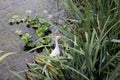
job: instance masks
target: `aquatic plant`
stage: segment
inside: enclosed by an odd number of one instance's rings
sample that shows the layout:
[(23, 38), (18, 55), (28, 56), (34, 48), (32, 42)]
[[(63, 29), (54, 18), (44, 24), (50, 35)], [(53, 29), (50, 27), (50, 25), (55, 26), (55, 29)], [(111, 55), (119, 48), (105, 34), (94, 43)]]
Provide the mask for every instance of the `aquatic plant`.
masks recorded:
[[(16, 30), (16, 32), (21, 38), (22, 42), (24, 42), (26, 44), (24, 48), (24, 50), (28, 50), (27, 51), (37, 46), (40, 46), (45, 44), (49, 44), (51, 40), (51, 37), (50, 39), (49, 34), (52, 32), (50, 30), (51, 24), (49, 23), (43, 18), (39, 16), (34, 17), (36, 18), (31, 18), (30, 16), (26, 16), (22, 18), (17, 17), (19, 16), (16, 17), (17, 16), (13, 17), (9, 20), (9, 24), (13, 24), (11, 25), (17, 24), (21, 24), (25, 23), (27, 28), (33, 28), (34, 29), (36, 33), (34, 34), (26, 33), (22, 33), (22, 31), (20, 30)], [(37, 34), (38, 40), (37, 41), (33, 41), (34, 36), (36, 36)], [(46, 38), (47, 36), (47, 40)]]

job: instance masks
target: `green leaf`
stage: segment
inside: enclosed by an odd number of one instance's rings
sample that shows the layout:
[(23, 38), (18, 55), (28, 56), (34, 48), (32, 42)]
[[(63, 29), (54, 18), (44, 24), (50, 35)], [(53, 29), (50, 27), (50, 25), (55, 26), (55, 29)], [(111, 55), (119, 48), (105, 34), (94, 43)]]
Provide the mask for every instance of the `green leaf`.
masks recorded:
[(25, 43), (28, 43), (30, 40), (31, 42), (31, 40), (33, 36), (28, 33), (26, 33), (26, 34), (22, 36), (21, 40)]
[(27, 43), (28, 43), (28, 39), (29, 38), (25, 37), (20, 38), (22, 39), (22, 42)]
[(27, 46), (34, 47), (36, 45), (32, 42), (28, 42), (27, 45)]

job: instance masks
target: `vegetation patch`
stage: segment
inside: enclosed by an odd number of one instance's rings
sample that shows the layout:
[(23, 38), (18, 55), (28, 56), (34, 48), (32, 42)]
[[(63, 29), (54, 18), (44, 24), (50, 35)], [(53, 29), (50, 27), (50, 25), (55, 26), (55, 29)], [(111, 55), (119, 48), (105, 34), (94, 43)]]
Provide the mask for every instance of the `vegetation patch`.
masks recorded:
[[(17, 16), (14, 16), (13, 18), (9, 20), (9, 24), (12, 25), (17, 24), (21, 24), (25, 23), (27, 28), (33, 28), (31, 29), (35, 30), (35, 34), (31, 35), (30, 33), (22, 33), (22, 31), (20, 30), (16, 30), (16, 32), (20, 37), (22, 41), (22, 42), (26, 44), (24, 47), (24, 50), (27, 51), (32, 50), (30, 49), (34, 48), (38, 46), (47, 45), (51, 42), (51, 40), (50, 36), (51, 32), (50, 30), (51, 24), (46, 21), (45, 20), (45, 19), (39, 16), (37, 16), (34, 18), (30, 18), (30, 16), (25, 16), (25, 17), (21, 19)], [(33, 39), (36, 35), (38, 38), (38, 40), (34, 41), (33, 40)], [(38, 49), (35, 51), (40, 52), (44, 49), (42, 48)]]
[[(119, 6), (120, 2), (119, 0), (63, 0), (65, 5), (72, 14), (73, 15), (67, 18), (70, 18), (68, 22), (63, 26), (61, 26), (57, 25), (57, 28), (66, 36), (62, 36), (61, 41), (63, 43), (59, 44), (62, 46), (63, 56), (53, 57), (48, 56), (52, 50), (43, 45), (50, 43), (48, 42), (50, 41), (40, 44), (44, 46), (45, 52), (48, 55), (39, 56), (35, 56), (34, 61), (33, 63), (26, 63), (28, 70), (26, 73), (27, 77), (28, 80), (45, 80), (43, 79), (50, 80), (119, 80), (120, 78), (120, 50), (120, 4)], [(44, 25), (46, 27), (47, 25), (47, 28), (43, 28), (43, 30), (39, 29), (39, 27), (33, 26), (36, 30), (36, 35), (37, 33), (39, 37), (43, 37), (46, 30), (49, 28), (50, 24), (46, 21)], [(27, 23), (29, 25), (40, 24), (38, 19), (32, 22), (30, 24), (28, 19)], [(73, 45), (71, 46), (67, 43), (70, 41)], [(27, 35), (28, 38), (31, 38), (32, 36)], [(28, 43), (29, 41), (24, 40)], [(43, 33), (39, 32), (43, 31)]]

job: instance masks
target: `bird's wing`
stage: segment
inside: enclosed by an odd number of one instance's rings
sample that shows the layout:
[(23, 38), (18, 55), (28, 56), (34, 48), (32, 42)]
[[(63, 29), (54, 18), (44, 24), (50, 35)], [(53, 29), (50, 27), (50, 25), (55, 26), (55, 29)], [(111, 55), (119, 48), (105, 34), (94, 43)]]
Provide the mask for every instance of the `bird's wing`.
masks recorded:
[(60, 54), (60, 50), (58, 49), (54, 49), (50, 55), (51, 57), (55, 56), (59, 56)]

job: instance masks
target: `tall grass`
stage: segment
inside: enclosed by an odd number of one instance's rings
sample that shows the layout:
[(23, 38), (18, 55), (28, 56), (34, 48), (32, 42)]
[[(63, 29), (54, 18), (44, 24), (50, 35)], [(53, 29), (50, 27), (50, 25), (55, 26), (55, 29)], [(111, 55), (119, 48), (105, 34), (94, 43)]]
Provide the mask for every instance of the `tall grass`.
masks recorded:
[[(120, 1), (118, 0), (63, 0), (65, 4), (69, 11), (73, 14), (74, 18), (69, 17), (72, 23), (66, 22), (66, 27), (60, 26), (57, 28), (66, 36), (63, 36), (61, 40), (62, 44), (59, 44), (62, 46), (63, 52), (63, 56), (52, 58), (47, 55), (35, 57), (34, 63), (27, 63), (29, 70), (27, 73), (28, 78), (31, 80), (43, 79), (50, 80), (101, 80), (119, 80), (120, 78), (120, 27)], [(48, 51), (50, 50), (45, 47), (46, 54), (47, 53), (51, 53)], [(70, 45), (69, 42), (72, 42), (73, 45)], [(75, 21), (77, 22), (72, 22)]]
[[(114, 79), (118, 79), (117, 73), (118, 75), (120, 70), (120, 69), (117, 68), (117, 65), (119, 68), (120, 48), (120, 42), (119, 44), (120, 38), (120, 19), (119, 15), (120, 9), (120, 1), (118, 0), (110, 0), (112, 1), (106, 0), (82, 0), (84, 4), (85, 5), (80, 4), (81, 1), (79, 0), (64, 0), (65, 4), (70, 11), (71, 12), (75, 15), (75, 20), (79, 20), (79, 23), (72, 23), (75, 25), (72, 27), (73, 35), (70, 35), (69, 32), (65, 31), (68, 29), (61, 29), (62, 32), (69, 33), (66, 35), (73, 36), (73, 38), (69, 38), (77, 45), (74, 45), (74, 48), (72, 48), (69, 54), (71, 54), (73, 57), (72, 64), (70, 64), (70, 66), (78, 71), (83, 73), (85, 75), (91, 80), (97, 80), (95, 79), (106, 80), (104, 79), (108, 80), (108, 77), (110, 80), (114, 80), (110, 78), (109, 78), (114, 72), (115, 69), (117, 69), (116, 75), (114, 75)], [(77, 7), (76, 4), (78, 4), (84, 7), (83, 10), (83, 15), (80, 11), (80, 7)], [(81, 76), (74, 75), (74, 77), (78, 80), (82, 79), (83, 80)], [(117, 40), (117, 42), (111, 41), (113, 40)], [(69, 28), (71, 24), (68, 24)], [(85, 55), (80, 55), (83, 54)]]

